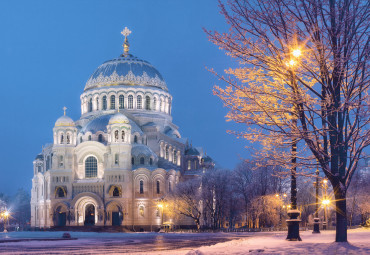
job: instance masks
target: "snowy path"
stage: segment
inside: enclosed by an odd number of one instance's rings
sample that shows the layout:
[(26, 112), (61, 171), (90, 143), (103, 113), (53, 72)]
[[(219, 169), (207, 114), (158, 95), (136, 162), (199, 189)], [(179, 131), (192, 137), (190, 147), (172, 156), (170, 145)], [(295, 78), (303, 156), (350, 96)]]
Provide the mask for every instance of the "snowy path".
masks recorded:
[[(156, 254), (177, 255), (228, 254), (290, 254), (323, 254), (327, 255), (338, 254), (370, 254), (370, 230), (350, 230), (348, 236), (349, 244), (339, 244), (333, 242), (335, 234), (334, 231), (326, 231), (319, 234), (312, 234), (311, 231), (301, 232), (302, 242), (293, 242), (285, 241), (286, 232), (254, 233), (227, 233), (203, 234), (172, 233), (168, 234), (146, 233), (91, 233), (71, 232), (72, 237), (77, 237), (79, 240), (47, 241), (34, 241), (15, 243), (0, 243), (0, 254), (116, 254)], [(45, 238), (60, 237), (62, 232), (25, 232), (21, 233), (9, 233), (6, 238)], [(4, 234), (0, 233), (0, 240), (4, 240)]]

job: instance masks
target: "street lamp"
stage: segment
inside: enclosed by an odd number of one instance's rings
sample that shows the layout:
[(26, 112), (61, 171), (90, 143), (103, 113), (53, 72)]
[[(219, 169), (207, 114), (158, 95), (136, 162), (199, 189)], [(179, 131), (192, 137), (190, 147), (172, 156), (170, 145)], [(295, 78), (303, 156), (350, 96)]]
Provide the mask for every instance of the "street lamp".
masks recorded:
[(319, 207), (318, 209), (318, 204), (319, 186), (319, 171), (317, 167), (316, 174), (316, 180), (315, 184), (316, 188), (316, 194), (315, 199), (316, 197), (315, 210), (314, 227), (312, 234), (313, 233), (320, 233), (319, 226), (319, 221), (320, 221), (318, 213)]
[[(298, 218), (301, 212), (297, 208), (297, 195), (296, 176), (297, 166), (296, 168), (297, 158), (297, 139), (292, 137), (291, 158), (292, 167), (291, 172), (291, 208), (287, 213), (290, 218), (287, 220), (288, 230), (288, 234), (286, 239), (290, 241), (301, 241), (299, 233), (299, 224), (300, 220)], [(294, 94), (298, 93), (298, 88), (295, 76), (294, 68), (297, 63), (295, 59), (291, 58), (287, 65), (292, 78), (292, 86)], [(302, 53), (300, 49), (295, 49), (291, 51), (293, 57), (296, 58), (301, 57)], [(293, 117), (292, 122), (295, 127), (297, 127), (297, 119)], [(295, 110), (297, 110), (297, 106), (294, 101), (293, 108)]]
[(4, 231), (3, 231), (4, 233), (8, 232), (6, 228), (8, 218), (10, 214), (7, 210), (3, 212), (2, 215), (2, 216), (4, 220)]
[(157, 206), (161, 211), (161, 227), (163, 227), (164, 213), (164, 208), (166, 205), (166, 200), (163, 198), (159, 199), (159, 200), (157, 204)]
[(327, 199), (327, 185), (328, 181), (325, 177), (325, 179), (323, 179), (323, 193), (324, 191), (322, 203), (324, 207), (324, 217), (323, 226), (323, 230), (326, 230), (327, 228), (327, 207), (330, 203), (330, 200)]

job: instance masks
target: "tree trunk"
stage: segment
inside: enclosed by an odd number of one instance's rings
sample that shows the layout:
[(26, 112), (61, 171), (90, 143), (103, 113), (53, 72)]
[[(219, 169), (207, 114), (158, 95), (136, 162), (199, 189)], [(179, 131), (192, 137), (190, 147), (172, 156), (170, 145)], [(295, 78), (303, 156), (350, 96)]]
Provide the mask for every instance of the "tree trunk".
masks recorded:
[(336, 242), (347, 242), (347, 225), (346, 204), (346, 192), (344, 188), (339, 184), (337, 184), (334, 188), (334, 193), (336, 202), (336, 219), (337, 223), (336, 228)]

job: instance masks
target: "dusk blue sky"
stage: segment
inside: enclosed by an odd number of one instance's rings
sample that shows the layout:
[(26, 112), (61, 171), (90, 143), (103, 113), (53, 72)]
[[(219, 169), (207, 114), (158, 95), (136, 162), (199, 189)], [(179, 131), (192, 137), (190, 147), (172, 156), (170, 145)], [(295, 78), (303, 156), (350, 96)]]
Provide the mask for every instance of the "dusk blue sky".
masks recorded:
[(67, 114), (76, 121), (80, 116), (80, 96), (88, 78), (100, 64), (121, 54), (123, 38), (120, 32), (125, 26), (132, 30), (129, 40), (132, 54), (153, 64), (163, 76), (173, 97), (173, 122), (180, 127), (181, 135), (190, 139), (194, 146), (202, 146), (222, 167), (231, 169), (240, 161), (241, 157), (248, 157), (244, 141), (226, 133), (228, 129), (242, 128), (240, 125), (225, 122), (226, 110), (219, 99), (212, 94), (212, 87), (216, 84), (222, 84), (205, 67), (211, 67), (221, 72), (235, 63), (214, 45), (209, 41), (202, 28), (227, 31), (227, 25), (219, 11), (217, 0), (194, 0), (86, 1), (8, 1), (0, 1), (0, 26), (1, 30), (0, 51), (0, 63), (2, 96), (0, 101), (1, 121), (1, 163), (0, 192), (12, 194), (20, 187), (30, 191), (33, 172), (32, 162), (44, 144), (52, 142), (52, 129), (57, 118), (63, 114), (62, 106), (68, 107)]

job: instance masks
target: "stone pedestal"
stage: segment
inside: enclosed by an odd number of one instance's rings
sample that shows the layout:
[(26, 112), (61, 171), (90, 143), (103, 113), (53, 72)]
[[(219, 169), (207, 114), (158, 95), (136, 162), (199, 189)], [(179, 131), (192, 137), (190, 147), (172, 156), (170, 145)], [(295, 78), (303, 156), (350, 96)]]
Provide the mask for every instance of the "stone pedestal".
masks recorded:
[(301, 220), (297, 218), (300, 214), (300, 211), (298, 210), (289, 210), (288, 213), (287, 213), (290, 218), (291, 219), (286, 220), (288, 228), (288, 234), (286, 240), (291, 241), (302, 241), (299, 234), (299, 224)]
[(320, 232), (319, 228), (320, 220), (319, 218), (314, 218), (314, 225), (313, 232), (311, 233), (315, 234), (319, 234)]

